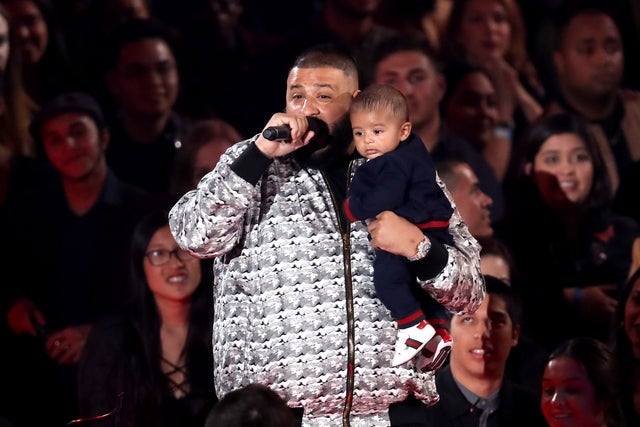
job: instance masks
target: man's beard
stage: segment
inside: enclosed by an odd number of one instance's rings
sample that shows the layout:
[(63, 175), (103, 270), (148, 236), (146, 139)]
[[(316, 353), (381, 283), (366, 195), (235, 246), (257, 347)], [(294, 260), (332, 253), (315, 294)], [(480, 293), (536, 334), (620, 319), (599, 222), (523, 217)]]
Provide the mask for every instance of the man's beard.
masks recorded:
[[(314, 141), (316, 136), (306, 145), (300, 148), (294, 152), (295, 159), (300, 162), (302, 166), (317, 169), (323, 169), (330, 165), (335, 164), (338, 160), (347, 156), (351, 147), (353, 138), (350, 120), (347, 113), (338, 121), (330, 131), (328, 135), (318, 135), (318, 141)], [(326, 137), (326, 146), (322, 139)]]

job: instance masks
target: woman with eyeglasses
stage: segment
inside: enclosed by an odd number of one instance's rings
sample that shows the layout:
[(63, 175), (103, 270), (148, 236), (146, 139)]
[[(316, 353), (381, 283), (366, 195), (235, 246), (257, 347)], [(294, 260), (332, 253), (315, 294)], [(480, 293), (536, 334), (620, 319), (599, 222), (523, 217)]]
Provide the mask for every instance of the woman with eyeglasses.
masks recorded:
[[(211, 291), (207, 284), (212, 280), (202, 280), (201, 262), (179, 248), (168, 227), (167, 211), (149, 215), (138, 225), (132, 237), (131, 284), (132, 299), (122, 315), (107, 319), (94, 327), (88, 340), (79, 371), (79, 409), (81, 417), (91, 417), (115, 411), (113, 426), (177, 427), (202, 426), (208, 412), (216, 401), (213, 386), (211, 335)], [(119, 393), (124, 393), (119, 411)]]

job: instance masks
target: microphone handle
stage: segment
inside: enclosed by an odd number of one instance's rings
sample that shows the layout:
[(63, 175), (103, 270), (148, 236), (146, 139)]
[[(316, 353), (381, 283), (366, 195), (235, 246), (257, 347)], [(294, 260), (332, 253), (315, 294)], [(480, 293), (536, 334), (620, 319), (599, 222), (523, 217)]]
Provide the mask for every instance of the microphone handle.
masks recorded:
[(262, 136), (266, 139), (272, 141), (286, 141), (291, 139), (291, 128), (286, 124), (283, 125), (267, 127), (262, 133)]

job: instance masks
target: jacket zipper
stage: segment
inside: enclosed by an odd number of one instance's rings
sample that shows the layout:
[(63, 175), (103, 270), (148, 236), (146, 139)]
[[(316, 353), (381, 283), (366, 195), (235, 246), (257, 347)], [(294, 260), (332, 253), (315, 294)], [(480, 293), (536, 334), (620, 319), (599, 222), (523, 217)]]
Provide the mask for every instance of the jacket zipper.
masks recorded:
[[(351, 265), (350, 256), (351, 252), (350, 233), (351, 226), (348, 223), (346, 233), (342, 233), (342, 226), (338, 203), (326, 177), (322, 174), (328, 188), (336, 214), (339, 229), (342, 237), (345, 281), (345, 288), (347, 319), (347, 350), (348, 350), (346, 392), (345, 401), (342, 418), (342, 423), (343, 427), (350, 427), (350, 415), (353, 401), (355, 376), (355, 327)], [(352, 160), (349, 165), (347, 172), (347, 187), (348, 187), (354, 163)]]

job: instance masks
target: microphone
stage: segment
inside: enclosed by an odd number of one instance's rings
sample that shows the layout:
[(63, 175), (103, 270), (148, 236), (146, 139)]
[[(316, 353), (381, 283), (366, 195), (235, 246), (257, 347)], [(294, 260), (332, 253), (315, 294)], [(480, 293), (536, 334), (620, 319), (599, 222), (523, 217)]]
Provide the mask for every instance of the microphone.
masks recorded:
[[(286, 124), (268, 127), (262, 132), (262, 136), (266, 139), (272, 141), (287, 141), (291, 140), (291, 128)], [(314, 139), (318, 136), (322, 135), (324, 138), (328, 133), (328, 125), (323, 121), (314, 117), (307, 117), (309, 126), (307, 131), (314, 131)]]

